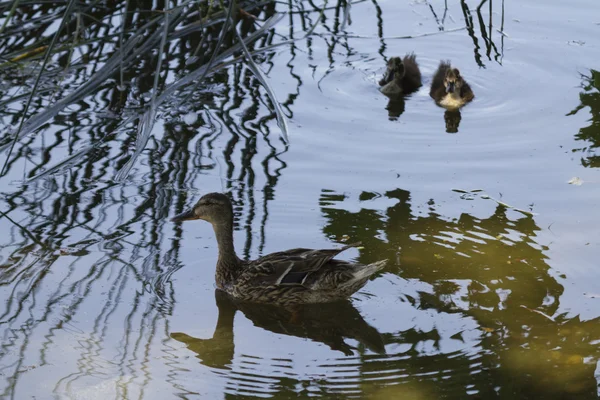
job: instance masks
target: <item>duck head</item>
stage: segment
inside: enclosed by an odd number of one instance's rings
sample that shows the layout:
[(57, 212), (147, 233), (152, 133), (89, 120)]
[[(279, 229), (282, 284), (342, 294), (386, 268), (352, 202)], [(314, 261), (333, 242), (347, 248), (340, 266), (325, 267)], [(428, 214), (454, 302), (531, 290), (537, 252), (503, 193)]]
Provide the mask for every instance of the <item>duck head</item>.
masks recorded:
[(459, 93), (464, 83), (464, 80), (460, 74), (459, 70), (455, 68), (451, 68), (446, 71), (444, 82), (444, 85), (447, 93)]
[(387, 64), (387, 69), (383, 77), (379, 82), (379, 86), (383, 86), (390, 82), (394, 80), (399, 81), (404, 77), (405, 72), (405, 68), (401, 58), (399, 57), (392, 57)]
[(233, 216), (233, 209), (230, 199), (225, 195), (221, 193), (210, 193), (201, 197), (194, 207), (172, 218), (172, 222), (180, 222), (199, 219), (207, 221), (214, 225), (220, 225), (226, 223), (231, 223)]

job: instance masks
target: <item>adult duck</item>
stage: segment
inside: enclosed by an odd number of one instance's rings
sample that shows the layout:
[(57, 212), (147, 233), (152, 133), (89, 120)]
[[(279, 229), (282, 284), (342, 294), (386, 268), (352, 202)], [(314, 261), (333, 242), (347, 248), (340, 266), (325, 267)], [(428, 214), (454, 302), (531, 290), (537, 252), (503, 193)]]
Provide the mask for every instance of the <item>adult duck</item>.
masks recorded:
[(299, 248), (270, 254), (253, 261), (240, 260), (235, 253), (233, 239), (233, 208), (230, 200), (226, 195), (219, 193), (210, 193), (203, 196), (193, 208), (172, 218), (174, 222), (200, 219), (211, 223), (215, 233), (219, 252), (215, 276), (217, 287), (226, 292), (234, 298), (242, 301), (274, 303), (285, 305), (308, 303), (321, 303), (335, 301), (347, 298), (365, 285), (369, 277), (384, 267), (387, 259), (367, 265), (332, 259), (347, 248), (356, 247), (359, 243), (347, 245), (338, 249), (328, 249), (318, 250)]

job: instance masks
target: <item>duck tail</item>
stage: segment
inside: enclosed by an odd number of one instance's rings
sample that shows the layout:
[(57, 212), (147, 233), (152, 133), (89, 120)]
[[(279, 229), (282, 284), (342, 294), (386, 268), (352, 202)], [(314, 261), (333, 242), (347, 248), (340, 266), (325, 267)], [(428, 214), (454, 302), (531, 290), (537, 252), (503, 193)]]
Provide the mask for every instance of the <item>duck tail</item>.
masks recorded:
[(386, 266), (388, 259), (384, 260), (378, 261), (377, 262), (366, 265), (359, 269), (353, 273), (355, 281), (366, 279), (373, 274), (384, 268)]

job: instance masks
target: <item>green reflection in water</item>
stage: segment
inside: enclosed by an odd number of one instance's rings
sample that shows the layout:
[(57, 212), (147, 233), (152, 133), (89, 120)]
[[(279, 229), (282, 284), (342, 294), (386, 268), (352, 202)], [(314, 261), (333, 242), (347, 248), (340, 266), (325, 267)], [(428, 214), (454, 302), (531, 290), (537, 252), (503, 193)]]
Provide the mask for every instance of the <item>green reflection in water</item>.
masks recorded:
[(597, 153), (600, 146), (600, 72), (592, 69), (589, 75), (582, 75), (582, 86), (583, 90), (580, 94), (580, 100), (581, 104), (567, 115), (574, 115), (584, 108), (589, 110), (591, 117), (589, 120), (590, 124), (588, 126), (581, 128), (575, 136), (576, 140), (589, 143), (587, 147), (573, 149), (574, 152), (581, 152), (587, 156), (582, 156), (581, 162), (583, 166), (596, 168), (600, 167), (600, 157)]
[[(600, 320), (582, 321), (576, 316), (556, 314), (564, 288), (551, 274), (544, 251), (548, 249), (536, 242), (536, 233), (540, 230), (532, 216), (512, 218), (506, 208), (498, 205), (493, 214), (486, 218), (479, 218), (463, 213), (458, 219), (448, 220), (435, 213), (435, 202), (431, 199), (427, 213), (416, 215), (408, 191), (397, 189), (386, 192), (383, 196), (397, 202), (383, 212), (369, 208), (369, 202), (382, 196), (376, 193), (363, 192), (359, 195), (360, 211), (353, 212), (343, 209), (347, 196), (323, 189), (320, 201), (322, 212), (327, 221), (323, 232), (334, 240), (363, 241), (365, 247), (358, 258), (364, 262), (385, 257), (398, 262), (387, 269), (410, 281), (430, 283), (430, 290), (420, 290), (417, 296), (400, 295), (418, 309), (460, 315), (475, 319), (481, 332), (479, 341), (474, 347), (478, 354), (452, 354), (426, 355), (414, 353), (410, 359), (399, 361), (378, 360), (364, 365), (365, 369), (375, 374), (394, 368), (406, 371), (409, 388), (374, 390), (374, 397), (401, 395), (407, 389), (411, 396), (455, 397), (461, 393), (461, 387), (486, 398), (570, 398), (596, 398), (597, 384), (594, 375), (598, 353), (597, 342), (600, 337)], [(415, 344), (442, 336), (434, 332), (420, 332), (416, 331), (388, 336), (388, 341)], [(461, 332), (452, 338), (461, 339)]]

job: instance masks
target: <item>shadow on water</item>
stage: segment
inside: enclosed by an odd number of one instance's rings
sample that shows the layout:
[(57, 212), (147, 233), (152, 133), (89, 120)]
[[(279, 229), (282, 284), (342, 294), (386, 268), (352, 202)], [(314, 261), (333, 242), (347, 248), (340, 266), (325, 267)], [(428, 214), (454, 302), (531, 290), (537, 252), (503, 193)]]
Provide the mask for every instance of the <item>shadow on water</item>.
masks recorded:
[(600, 72), (592, 69), (589, 75), (582, 75), (582, 86), (583, 90), (580, 95), (580, 100), (581, 104), (567, 115), (572, 115), (576, 114), (583, 109), (588, 109), (591, 115), (588, 126), (581, 128), (575, 136), (575, 140), (589, 143), (587, 147), (573, 149), (573, 152), (584, 153), (586, 157), (582, 157), (581, 162), (584, 167), (589, 167), (596, 168), (600, 167), (600, 156), (596, 154), (600, 146)]
[[(480, 335), (473, 346), (478, 354), (419, 356), (403, 362), (394, 362), (395, 368), (406, 370), (408, 374), (423, 374), (423, 378), (439, 397), (461, 381), (484, 399), (490, 396), (534, 398), (595, 398), (597, 387), (594, 368), (600, 352), (593, 343), (600, 339), (600, 319), (581, 321), (577, 315), (556, 314), (564, 287), (551, 275), (544, 253), (547, 248), (536, 243), (536, 233), (540, 230), (533, 217), (510, 211), (499, 204), (488, 218), (477, 218), (465, 213), (450, 221), (437, 214), (435, 201), (431, 200), (425, 213), (414, 214), (409, 191), (397, 189), (382, 194), (363, 192), (357, 197), (361, 210), (353, 212), (345, 210), (345, 202), (355, 202), (344, 195), (323, 189), (320, 201), (321, 209), (326, 221), (323, 232), (333, 240), (363, 241), (364, 247), (358, 259), (363, 263), (382, 258), (396, 259), (396, 265), (386, 267), (391, 272), (398, 270), (401, 279), (427, 283), (426, 290), (418, 290), (414, 295), (404, 294), (400, 296), (417, 310), (429, 310), (442, 314), (455, 314), (476, 321)], [(433, 340), (443, 349), (440, 340), (444, 334), (434, 331), (421, 333), (417, 329), (385, 335), (388, 343), (409, 343), (413, 349), (421, 342)], [(396, 201), (383, 212), (368, 207), (370, 202), (374, 203), (380, 198)], [(381, 360), (365, 364), (370, 371), (391, 369), (391, 361)], [(436, 370), (453, 377), (445, 384), (433, 377), (427, 377), (427, 371), (437, 377)], [(466, 331), (459, 331), (452, 338), (461, 342)], [(463, 379), (468, 370), (470, 383)]]

